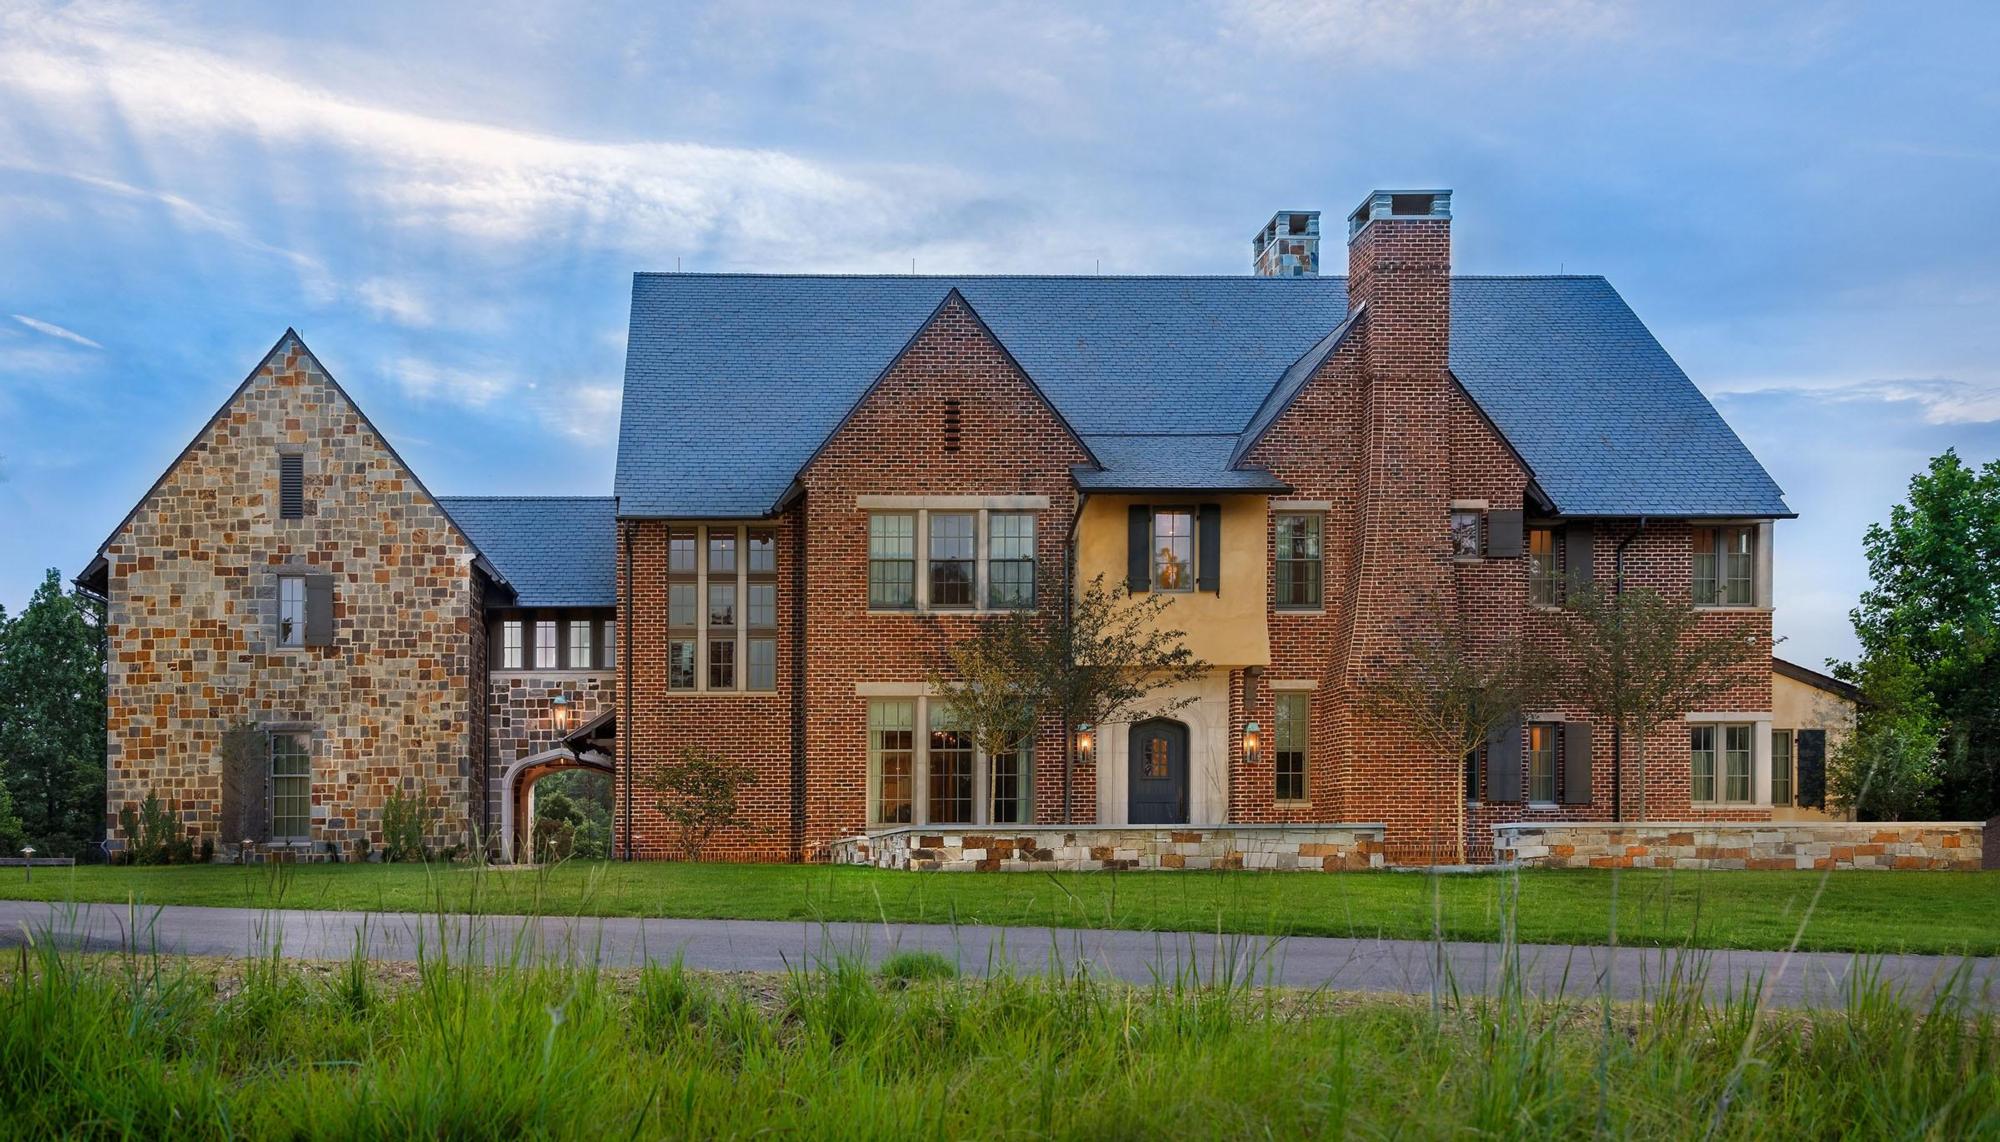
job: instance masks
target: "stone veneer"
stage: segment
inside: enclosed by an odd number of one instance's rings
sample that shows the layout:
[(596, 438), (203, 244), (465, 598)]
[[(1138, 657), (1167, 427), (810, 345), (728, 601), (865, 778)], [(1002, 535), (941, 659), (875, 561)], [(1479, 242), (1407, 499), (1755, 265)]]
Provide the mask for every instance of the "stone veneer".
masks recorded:
[[(488, 678), (486, 701), (489, 758), (488, 790), (490, 831), (497, 835), (505, 790), (501, 787), (509, 767), (516, 761), (557, 748), (564, 734), (613, 708), (615, 694), (616, 670), (494, 670)], [(568, 730), (555, 724), (553, 698), (560, 693), (571, 703)]]
[(1552, 868), (1652, 868), (1805, 870), (1846, 869), (1930, 869), (1973, 870), (1981, 867), (1984, 825), (1978, 822), (1859, 822), (1757, 823), (1679, 822), (1647, 823), (1578, 822), (1505, 824), (1494, 826), (1497, 863)]
[(828, 859), (833, 863), (919, 871), (1175, 870), (1248, 869), (1335, 871), (1382, 868), (1384, 827), (1373, 824), (1336, 824), (1332, 825), (1130, 826), (990, 827), (912, 827), (843, 838), (827, 846)]

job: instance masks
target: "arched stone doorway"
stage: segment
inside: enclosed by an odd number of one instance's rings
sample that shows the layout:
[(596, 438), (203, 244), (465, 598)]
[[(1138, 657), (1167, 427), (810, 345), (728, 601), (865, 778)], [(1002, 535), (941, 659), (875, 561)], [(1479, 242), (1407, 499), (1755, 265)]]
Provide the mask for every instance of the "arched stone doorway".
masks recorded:
[(513, 862), (533, 859), (528, 847), (531, 835), (533, 785), (543, 777), (565, 770), (586, 769), (612, 775), (613, 763), (609, 756), (594, 750), (579, 754), (567, 748), (557, 748), (519, 759), (510, 765), (503, 778), (500, 852), (503, 860)]

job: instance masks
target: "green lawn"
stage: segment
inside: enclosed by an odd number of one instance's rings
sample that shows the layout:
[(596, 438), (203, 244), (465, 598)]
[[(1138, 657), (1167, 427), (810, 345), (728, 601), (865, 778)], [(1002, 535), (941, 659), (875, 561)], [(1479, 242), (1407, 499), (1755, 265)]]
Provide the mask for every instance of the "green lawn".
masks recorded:
[[(1791, 941), (1823, 876), (1817, 873), (1540, 871), (1433, 877), (1417, 873), (1164, 872), (1048, 874), (918, 874), (849, 867), (647, 863), (498, 871), (443, 865), (227, 866), (43, 869), (25, 884), (18, 869), (0, 869), (0, 898), (321, 909), (760, 919), (894, 921), (1249, 933), (1430, 938), (1437, 913), (1447, 939), (1492, 940), (1502, 937), (1503, 898), (1518, 893), (1518, 937), (1527, 942), (1606, 943), (1615, 891), (1620, 943), (1780, 949)], [(1832, 873), (1800, 942), (1802, 949), (2000, 955), (2000, 873), (1870, 872)]]

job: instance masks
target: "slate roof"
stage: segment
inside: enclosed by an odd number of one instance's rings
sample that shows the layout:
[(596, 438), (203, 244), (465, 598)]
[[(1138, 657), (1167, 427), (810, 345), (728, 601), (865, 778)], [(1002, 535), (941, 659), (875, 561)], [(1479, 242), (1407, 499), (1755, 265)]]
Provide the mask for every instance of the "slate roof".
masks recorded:
[(517, 593), (513, 604), (524, 607), (610, 607), (616, 604), (616, 501), (609, 497), (479, 497), (438, 497), (440, 503), (491, 562), (497, 566)]
[(1084, 442), (1103, 465), (1103, 471), (1080, 465), (1072, 470), (1078, 487), (1091, 492), (1251, 492), (1282, 493), (1292, 488), (1262, 468), (1232, 468), (1231, 461), (1239, 436), (1234, 433), (1191, 435), (1084, 435)]
[[(620, 514), (637, 517), (742, 517), (768, 514), (803, 465), (950, 292), (956, 288), (1108, 469), (1078, 476), (1102, 486), (1149, 486), (1223, 474), (1240, 446), (1272, 422), (1311, 372), (1300, 361), (1332, 352), (1348, 317), (1345, 278), (1226, 277), (972, 277), (637, 274), (634, 283), (616, 483)], [(1789, 516), (1778, 487), (1607, 282), (1597, 277), (1455, 278), (1451, 365), (1461, 384), (1512, 444), (1561, 513), (1574, 516)]]

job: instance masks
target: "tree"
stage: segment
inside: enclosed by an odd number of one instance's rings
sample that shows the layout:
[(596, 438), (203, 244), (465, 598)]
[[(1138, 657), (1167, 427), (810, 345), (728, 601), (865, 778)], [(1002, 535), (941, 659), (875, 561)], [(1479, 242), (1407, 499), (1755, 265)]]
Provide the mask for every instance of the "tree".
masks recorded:
[(105, 804), (105, 686), (102, 612), (97, 602), (64, 591), (59, 573), (51, 568), (21, 614), (0, 626), (0, 757), (6, 760), (5, 778), (26, 840), (45, 853), (78, 855), (103, 836)]
[(538, 859), (570, 857), (585, 860), (604, 860), (609, 856), (610, 824), (610, 778), (605, 774), (581, 768), (556, 772), (541, 779), (535, 786), (534, 806), (533, 851)]
[(698, 862), (710, 839), (718, 829), (745, 825), (739, 813), (740, 792), (757, 781), (753, 770), (707, 747), (683, 746), (673, 759), (652, 772), (646, 779), (647, 788), (659, 796), (655, 809), (677, 830), (681, 849), (688, 860)]
[[(1878, 781), (1935, 770), (1937, 807), (1946, 817), (1983, 819), (2000, 810), (2000, 460), (1973, 469), (1948, 449), (1910, 480), (1907, 502), (1893, 506), (1888, 522), (1871, 526), (1863, 539), (1872, 583), (1850, 616), (1863, 651), (1859, 662), (1832, 664), (1836, 675), (1867, 688), (1908, 671), (1926, 700), (1939, 743), (1936, 766), (1872, 766)], [(1869, 693), (1855, 733), (1856, 746), (1904, 741), (1911, 761), (1923, 752), (1906, 740), (1925, 722), (1911, 710), (1902, 682), (1895, 682), (1887, 701)]]
[[(1404, 635), (1400, 659), (1364, 684), (1357, 695), (1359, 708), (1375, 718), (1405, 727), (1438, 757), (1455, 761), (1470, 754), (1496, 729), (1549, 695), (1558, 672), (1553, 658), (1543, 649), (1512, 634), (1476, 647), (1465, 636), (1460, 623), (1433, 597), (1420, 608), (1421, 619)], [(1456, 816), (1454, 860), (1465, 862), (1464, 797), (1453, 797)]]
[[(1700, 628), (1702, 616), (1694, 607), (1643, 587), (1616, 592), (1585, 589), (1574, 592), (1567, 604), (1567, 691), (1620, 734), (1638, 742), (1638, 820), (1646, 820), (1646, 750), (1649, 735), (1663, 723), (1713, 701), (1742, 680), (1738, 670), (1769, 651), (1769, 646), (1735, 633), (1704, 633)], [(1624, 774), (1624, 757), (1614, 756), (1614, 773)]]
[(1836, 806), (1852, 811), (1858, 820), (1911, 820), (1936, 816), (1942, 775), (1941, 741), (1944, 727), (1926, 686), (1923, 672), (1903, 654), (1893, 650), (1866, 658), (1848, 670), (1863, 696), (1854, 727), (1837, 748), (1828, 768), (1828, 795)]
[[(1058, 717), (1068, 739), (1075, 727), (1137, 721), (1163, 716), (1194, 701), (1191, 697), (1161, 697), (1161, 692), (1204, 676), (1210, 667), (1183, 644), (1185, 633), (1163, 622), (1172, 598), (1161, 593), (1134, 596), (1121, 584), (1108, 589), (1101, 574), (1076, 593), (1066, 615), (1045, 617), (1014, 614), (981, 624), (973, 635), (954, 644), (948, 653), (954, 672), (933, 671), (932, 688), (949, 695), (954, 719), (990, 757), (1010, 753), (1031, 737), (1039, 716)], [(1066, 744), (1063, 771), (1063, 821), (1072, 817), (1070, 770)]]

